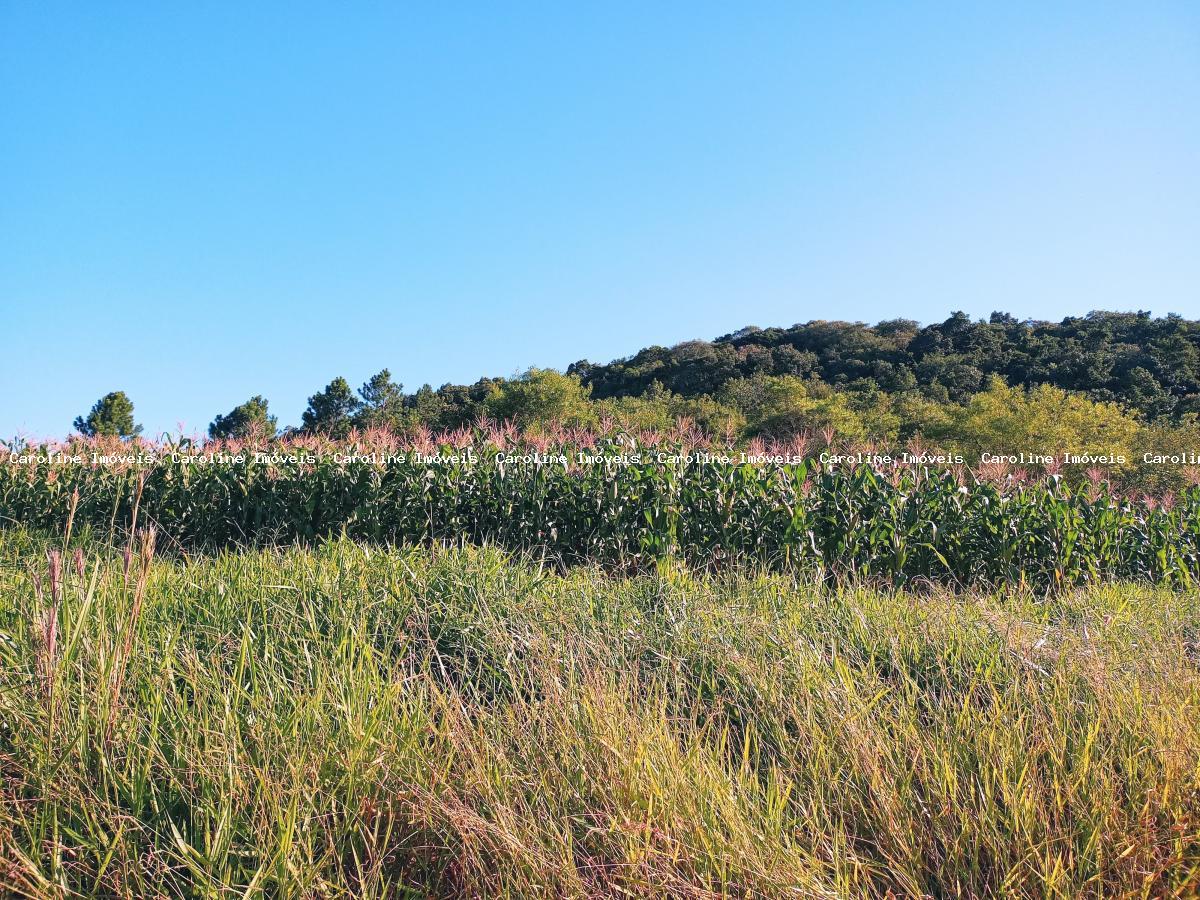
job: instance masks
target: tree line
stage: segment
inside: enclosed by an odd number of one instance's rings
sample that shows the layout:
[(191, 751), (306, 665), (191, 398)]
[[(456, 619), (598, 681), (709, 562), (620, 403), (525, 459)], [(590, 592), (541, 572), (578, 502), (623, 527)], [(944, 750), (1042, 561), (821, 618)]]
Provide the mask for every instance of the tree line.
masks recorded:
[[(358, 428), (449, 430), (469, 425), (484, 417), (528, 428), (550, 423), (586, 427), (606, 420), (631, 429), (667, 428), (684, 418), (711, 434), (738, 440), (785, 437), (801, 432), (829, 432), (849, 441), (892, 443), (919, 437), (971, 449), (986, 445), (1052, 447), (1062, 443), (1085, 450), (1149, 444), (1170, 449), (1200, 449), (1200, 321), (1138, 313), (1095, 312), (1056, 323), (1020, 321), (1002, 312), (977, 321), (958, 311), (941, 323), (925, 326), (899, 318), (874, 325), (820, 320), (785, 328), (748, 327), (710, 341), (690, 341), (668, 348), (654, 346), (607, 364), (576, 361), (565, 372), (533, 368), (513, 378), (483, 378), (471, 385), (424, 386), (408, 394), (385, 368), (356, 390), (340, 376), (310, 397), (299, 426), (284, 429), (339, 438)], [(212, 439), (275, 435), (280, 430), (265, 398), (257, 395), (211, 421), (208, 431)], [(131, 400), (119, 391), (107, 395), (74, 424), (82, 434), (137, 435)]]

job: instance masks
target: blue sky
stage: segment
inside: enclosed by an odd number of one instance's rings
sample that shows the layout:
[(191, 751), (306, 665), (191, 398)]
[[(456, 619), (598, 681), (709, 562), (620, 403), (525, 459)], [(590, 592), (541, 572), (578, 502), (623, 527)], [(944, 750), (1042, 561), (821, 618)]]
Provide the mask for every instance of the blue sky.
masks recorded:
[(0, 1), (0, 434), (60, 435), (107, 390), (127, 390), (148, 433), (197, 429), (254, 393), (267, 395), (282, 424), (297, 422), (307, 396), (339, 374), (357, 385), (385, 365), (407, 388), (627, 355), (644, 346), (814, 319), (944, 319), (952, 309), (1054, 319), (1103, 307), (1200, 316), (1200, 6), (1193, 3), (603, 3), (76, 3)]

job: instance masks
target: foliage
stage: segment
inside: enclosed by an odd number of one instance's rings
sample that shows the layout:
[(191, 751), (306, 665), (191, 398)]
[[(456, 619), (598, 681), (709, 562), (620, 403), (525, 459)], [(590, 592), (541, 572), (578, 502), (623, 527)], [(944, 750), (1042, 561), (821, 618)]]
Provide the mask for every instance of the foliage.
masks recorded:
[(705, 395), (687, 398), (669, 392), (655, 381), (643, 396), (635, 397), (619, 397), (595, 402), (598, 418), (611, 420), (625, 430), (632, 432), (654, 431), (668, 433), (682, 420), (686, 420), (706, 434), (736, 437), (745, 431), (747, 424), (745, 416), (735, 407)]
[(989, 320), (975, 322), (958, 312), (944, 322), (922, 327), (903, 319), (871, 325), (819, 320), (784, 328), (746, 328), (710, 342), (691, 341), (672, 348), (652, 347), (606, 365), (581, 361), (571, 366), (598, 399), (642, 394), (655, 381), (679, 395), (719, 394), (730, 381), (764, 375), (815, 378), (838, 389), (866, 379), (888, 394), (917, 390), (932, 400), (959, 404), (986, 388), (992, 375), (1012, 386), (1031, 387), (1044, 384), (1085, 395), (1096, 402), (1117, 402), (1150, 418), (1200, 412), (1200, 323), (1173, 316), (1154, 318), (1148, 313), (1095, 312), (1057, 322), (1020, 322), (1008, 314), (993, 313)]
[(386, 368), (375, 375), (360, 388), (361, 403), (354, 417), (355, 424), (362, 428), (385, 428), (393, 430), (401, 430), (407, 422), (402, 385), (392, 381), (391, 374)]
[[(1200, 415), (1189, 413), (1176, 424), (1156, 423), (1140, 430), (1137, 440), (1137, 457), (1139, 461), (1143, 455), (1181, 456), (1191, 454), (1200, 459)], [(1139, 489), (1151, 495), (1167, 495), (1181, 488), (1180, 466), (1165, 466), (1143, 465), (1138, 467), (1135, 478), (1135, 483)]]
[(132, 437), (142, 433), (142, 426), (135, 424), (133, 403), (123, 391), (115, 391), (107, 394), (97, 401), (85, 419), (82, 415), (74, 420), (74, 428), (81, 434), (89, 437), (102, 436)]
[(995, 313), (986, 321), (973, 321), (962, 312), (924, 328), (903, 318), (873, 325), (816, 320), (786, 328), (745, 328), (712, 341), (688, 341), (672, 347), (651, 346), (628, 358), (601, 365), (581, 359), (566, 370), (578, 387), (551, 370), (533, 369), (516, 380), (482, 379), (474, 385), (426, 386), (402, 399), (406, 417), (384, 416), (392, 427), (458, 428), (472, 424), (483, 415), (543, 423), (563, 413), (572, 425), (607, 416), (635, 427), (669, 429), (678, 418), (706, 419), (713, 434), (742, 426), (745, 437), (834, 428), (847, 440), (891, 441), (949, 433), (944, 426), (975, 395), (988, 392), (996, 379), (1012, 388), (1054, 387), (1099, 404), (1115, 404), (1147, 422), (1176, 421), (1200, 410), (1200, 322), (1140, 313), (1096, 312), (1058, 322), (1021, 322), (1006, 313)]
[(274, 437), (277, 431), (277, 418), (269, 414), (267, 401), (260, 395), (256, 395), (247, 401), (234, 408), (230, 413), (217, 416), (210, 425), (208, 431), (209, 437), (215, 439), (230, 439), (264, 438)]
[(720, 399), (742, 412), (746, 419), (748, 433), (753, 436), (787, 437), (806, 432), (830, 430), (851, 441), (860, 441), (866, 437), (867, 427), (852, 408), (848, 395), (834, 392), (819, 383), (807, 382), (792, 376), (769, 376), (757, 375), (751, 378), (734, 379), (726, 384)]
[(674, 566), (630, 580), (583, 568), (561, 575), (487, 551), (380, 550), (339, 540), (316, 548), (161, 561), (139, 540), (129, 563), (93, 543), (76, 541), (48, 564), (44, 539), (10, 530), (0, 540), (0, 753), (4, 774), (0, 805), (0, 891), (12, 896), (499, 897), (1191, 897), (1200, 892), (1200, 679), (1195, 663), (1199, 595), (1127, 586), (1045, 597), (823, 591), (788, 577), (705, 577)]
[(519, 377), (504, 384), (487, 401), (487, 409), (491, 416), (499, 420), (512, 422), (521, 427), (559, 423), (569, 426), (583, 426), (594, 422), (594, 410), (589, 401), (589, 390), (583, 387), (578, 376), (562, 374), (551, 369), (531, 368)]
[(1021, 450), (1057, 454), (1067, 451), (1099, 455), (1122, 455), (1132, 460), (1140, 425), (1112, 403), (1099, 403), (1048, 385), (1040, 385), (1027, 391), (1006, 386), (999, 378), (993, 378), (987, 390), (972, 397), (961, 415), (942, 428), (942, 435), (977, 458), (982, 451), (1016, 452)]
[(302, 429), (309, 434), (320, 434), (335, 438), (345, 437), (353, 425), (353, 418), (360, 408), (361, 402), (354, 394), (347, 381), (341, 377), (336, 377), (323, 390), (309, 398), (307, 407), (302, 416)]

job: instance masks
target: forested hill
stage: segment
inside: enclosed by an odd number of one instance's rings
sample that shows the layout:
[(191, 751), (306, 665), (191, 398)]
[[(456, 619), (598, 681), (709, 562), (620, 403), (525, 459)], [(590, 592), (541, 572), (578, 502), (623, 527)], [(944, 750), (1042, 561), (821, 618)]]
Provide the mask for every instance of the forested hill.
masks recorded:
[(1005, 313), (993, 313), (985, 323), (958, 311), (943, 322), (923, 327), (910, 320), (896, 319), (873, 325), (834, 321), (813, 321), (788, 328), (745, 328), (712, 341), (689, 341), (670, 348), (655, 346), (605, 365), (579, 361), (568, 369), (592, 389), (593, 399), (642, 395), (656, 382), (674, 394), (687, 397), (718, 393), (730, 380), (758, 375), (789, 375), (818, 379), (834, 387), (897, 393), (916, 390), (932, 399), (960, 402), (986, 388), (993, 375), (1013, 386), (1048, 384), (1104, 401), (1116, 401), (1152, 420), (1200, 411), (1200, 323), (1173, 315), (1158, 319), (1147, 313), (1095, 312), (1057, 322), (1019, 321)]
[[(423, 386), (408, 394), (385, 368), (356, 390), (341, 376), (310, 397), (298, 430), (344, 437), (352, 429), (381, 427), (400, 432), (423, 428), (438, 432), (462, 428), (485, 419), (526, 427), (551, 423), (589, 427), (608, 421), (629, 429), (665, 429), (685, 419), (712, 435), (732, 434), (745, 438), (830, 430), (849, 440), (901, 441), (916, 435), (957, 440), (965, 447), (1024, 439), (1075, 446), (1089, 443), (1066, 427), (1067, 409), (1104, 446), (1116, 433), (1151, 425), (1175, 430), (1168, 445), (1200, 450), (1200, 322), (1145, 313), (1096, 312), (1056, 323), (1023, 321), (994, 312), (985, 323), (956, 312), (942, 323), (924, 326), (904, 318), (869, 324), (816, 320), (786, 328), (746, 328), (710, 341), (688, 341), (670, 348), (655, 346), (606, 364), (577, 361), (564, 373), (534, 368), (515, 378), (485, 377), (470, 385)], [(131, 399), (119, 390), (102, 397), (74, 426), (85, 435), (137, 435)], [(219, 438), (276, 433), (278, 425), (264, 397), (257, 395), (211, 422), (209, 436)], [(977, 422), (1004, 411), (1006, 425)], [(1060, 426), (1056, 437), (1032, 423)]]

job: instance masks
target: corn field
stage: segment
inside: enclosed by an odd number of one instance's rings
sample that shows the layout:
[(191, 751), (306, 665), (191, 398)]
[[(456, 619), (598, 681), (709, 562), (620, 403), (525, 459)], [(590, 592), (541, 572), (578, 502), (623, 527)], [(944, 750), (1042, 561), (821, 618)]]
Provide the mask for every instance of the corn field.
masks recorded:
[(750, 464), (691, 457), (687, 446), (661, 460), (662, 445), (632, 464), (628, 442), (588, 449), (603, 461), (579, 466), (569, 449), (530, 458), (528, 450), (442, 448), (443, 458), (432, 463), (410, 454), (401, 462), (341, 461), (328, 454), (280, 454), (291, 458), (238, 458), (201, 462), (159, 451), (152, 464), (119, 466), (30, 462), (0, 466), (0, 517), (7, 523), (60, 530), (68, 519), (101, 535), (123, 535), (139, 523), (155, 525), (173, 548), (194, 549), (307, 542), (341, 534), (357, 540), (401, 545), (483, 543), (571, 564), (594, 562), (636, 571), (671, 558), (714, 569), (744, 563), (812, 572), (830, 581), (865, 580), (898, 587), (923, 582), (1056, 588), (1118, 580), (1138, 580), (1191, 588), (1200, 578), (1200, 487), (1162, 498), (1120, 496), (1101, 483), (1072, 487), (1059, 478), (983, 480), (959, 469), (835, 467), (810, 459), (792, 463)]

